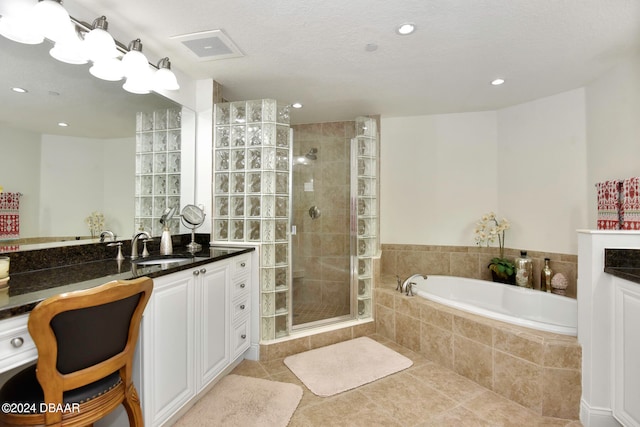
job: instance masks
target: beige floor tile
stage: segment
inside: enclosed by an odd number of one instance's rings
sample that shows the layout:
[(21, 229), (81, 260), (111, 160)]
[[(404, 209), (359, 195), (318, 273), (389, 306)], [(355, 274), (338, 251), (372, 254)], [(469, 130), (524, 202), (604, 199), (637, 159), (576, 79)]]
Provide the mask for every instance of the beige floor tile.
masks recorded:
[(456, 402), (426, 384), (421, 380), (405, 372), (402, 372), (385, 378), (358, 389), (388, 413), (403, 426), (411, 426), (457, 406)]
[(265, 370), (264, 366), (260, 362), (248, 360), (244, 360), (230, 373), (234, 374), (263, 379), (268, 377), (269, 373)]
[(461, 406), (458, 406), (435, 417), (423, 423), (418, 424), (416, 427), (493, 427), (489, 422), (483, 419), (469, 410)]
[(464, 402), (486, 391), (487, 389), (447, 368), (441, 366), (435, 363), (431, 363), (408, 369), (407, 373), (417, 378), (426, 384), (458, 402)]
[(493, 426), (498, 427), (519, 427), (535, 425), (540, 417), (532, 411), (493, 392), (488, 390), (464, 403), (463, 406), (475, 413), (475, 415), (488, 422)]

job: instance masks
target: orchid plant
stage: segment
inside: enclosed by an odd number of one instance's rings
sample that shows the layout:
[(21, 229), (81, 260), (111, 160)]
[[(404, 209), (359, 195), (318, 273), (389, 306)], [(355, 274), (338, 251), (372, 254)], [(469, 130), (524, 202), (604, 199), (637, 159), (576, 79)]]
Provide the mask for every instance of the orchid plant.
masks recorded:
[(498, 277), (506, 281), (515, 274), (515, 265), (509, 260), (504, 258), (505, 235), (505, 231), (509, 229), (510, 225), (509, 221), (505, 218), (498, 220), (494, 212), (489, 212), (481, 217), (480, 221), (476, 223), (475, 234), (475, 241), (478, 246), (484, 246), (488, 247), (497, 240), (499, 245), (500, 256), (492, 259), (488, 267)]

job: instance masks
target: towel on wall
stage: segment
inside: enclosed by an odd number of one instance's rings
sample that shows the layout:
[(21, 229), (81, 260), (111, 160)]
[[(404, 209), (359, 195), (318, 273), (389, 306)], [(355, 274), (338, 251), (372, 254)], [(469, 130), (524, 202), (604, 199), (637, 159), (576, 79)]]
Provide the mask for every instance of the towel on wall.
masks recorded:
[(19, 238), (20, 229), (19, 213), (20, 193), (2, 192), (0, 195), (0, 240), (7, 239), (15, 239)]
[(610, 180), (596, 184), (597, 192), (597, 229), (602, 230), (614, 230), (620, 228), (620, 221), (621, 213), (620, 209), (621, 185), (620, 181), (616, 180)]
[(624, 180), (622, 184), (621, 220), (622, 226), (621, 228), (625, 230), (640, 230), (640, 177), (633, 177)]

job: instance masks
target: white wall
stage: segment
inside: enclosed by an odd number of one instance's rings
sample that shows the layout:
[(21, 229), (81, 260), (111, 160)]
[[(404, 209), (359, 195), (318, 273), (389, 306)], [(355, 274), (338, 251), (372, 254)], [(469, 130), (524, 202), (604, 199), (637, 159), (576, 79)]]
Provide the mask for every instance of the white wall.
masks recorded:
[(500, 217), (506, 217), (513, 225), (507, 233), (506, 247), (577, 254), (576, 228), (586, 228), (586, 153), (584, 91), (580, 89), (493, 112), (486, 112), (393, 118), (381, 117), (381, 243), (445, 245), (473, 245), (473, 226), (484, 212), (494, 211)]
[(498, 207), (497, 179), (497, 140), (495, 112), (470, 113), (388, 118), (381, 117), (381, 242), (386, 243), (450, 245), (472, 245), (474, 225), (481, 215)]
[(597, 214), (595, 183), (611, 179), (622, 179), (640, 175), (640, 55), (632, 59), (625, 62), (593, 82), (586, 87), (587, 135), (589, 149), (587, 163), (589, 191), (588, 198), (590, 228), (595, 228)]
[(40, 171), (39, 167), (40, 151), (40, 134), (4, 126), (0, 126), (0, 171), (0, 184), (6, 192), (19, 192), (23, 193), (20, 203), (20, 237), (31, 237), (38, 236), (39, 226)]
[(507, 232), (507, 246), (515, 248), (566, 253), (577, 253), (576, 229), (588, 227), (586, 203), (587, 197), (585, 98), (583, 88), (500, 110), (497, 115), (498, 143), (498, 211), (512, 222), (512, 229)]

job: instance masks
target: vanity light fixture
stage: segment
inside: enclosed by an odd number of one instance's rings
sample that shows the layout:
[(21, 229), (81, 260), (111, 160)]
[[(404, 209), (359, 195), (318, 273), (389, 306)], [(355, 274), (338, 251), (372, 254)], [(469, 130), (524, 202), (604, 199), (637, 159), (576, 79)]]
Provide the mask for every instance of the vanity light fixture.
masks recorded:
[(139, 38), (129, 43), (129, 50), (121, 60), (122, 68), (126, 81), (123, 86), (126, 91), (137, 94), (145, 94), (150, 93), (153, 75), (146, 57), (142, 52), (142, 44)]
[(62, 62), (77, 65), (86, 64), (88, 60), (82, 41), (77, 33), (75, 24), (69, 21), (68, 25), (69, 29), (62, 38), (55, 42), (54, 47), (49, 52), (52, 57)]
[(416, 31), (416, 25), (413, 23), (409, 22), (399, 25), (396, 29), (396, 33), (400, 35), (409, 35)]
[(161, 90), (178, 90), (180, 87), (178, 83), (175, 74), (171, 70), (171, 64), (169, 58), (165, 57), (160, 60), (157, 65), (158, 69), (154, 74), (154, 87)]
[(0, 35), (14, 41), (26, 44), (40, 44), (46, 38), (54, 42), (53, 48), (49, 50), (51, 56), (60, 61), (71, 64), (84, 64), (91, 61), (90, 73), (97, 78), (110, 81), (120, 81), (126, 74), (127, 80), (122, 88), (132, 93), (143, 94), (151, 92), (152, 86), (160, 90), (176, 90), (180, 88), (168, 58), (161, 59), (156, 66), (151, 64), (142, 52), (142, 44), (139, 39), (133, 41), (127, 49), (123, 44), (116, 41), (108, 32), (108, 23), (105, 15), (95, 19), (91, 25), (71, 17), (61, 4), (61, 0), (39, 0), (37, 4), (32, 6), (26, 5), (24, 1), (11, 3), (0, 17)]
[(93, 21), (92, 28), (84, 37), (84, 47), (90, 60), (94, 62), (94, 63), (105, 59), (110, 59), (118, 57), (119, 55), (114, 38), (107, 32), (108, 26), (107, 18), (105, 16), (101, 16)]
[(501, 78), (498, 78), (491, 81), (491, 85), (496, 86), (497, 86), (501, 85), (505, 83), (505, 80)]
[(37, 4), (33, 6), (32, 12), (32, 16), (36, 26), (42, 33), (44, 37), (55, 42), (69, 36), (70, 31), (75, 32), (69, 25), (71, 19), (68, 13), (62, 5), (60, 0), (40, 0)]
[(33, 6), (28, 5), (23, 2), (13, 2), (10, 9), (6, 11), (0, 18), (0, 35), (13, 41), (25, 44), (39, 44), (44, 41), (44, 37), (35, 24), (31, 16)]

